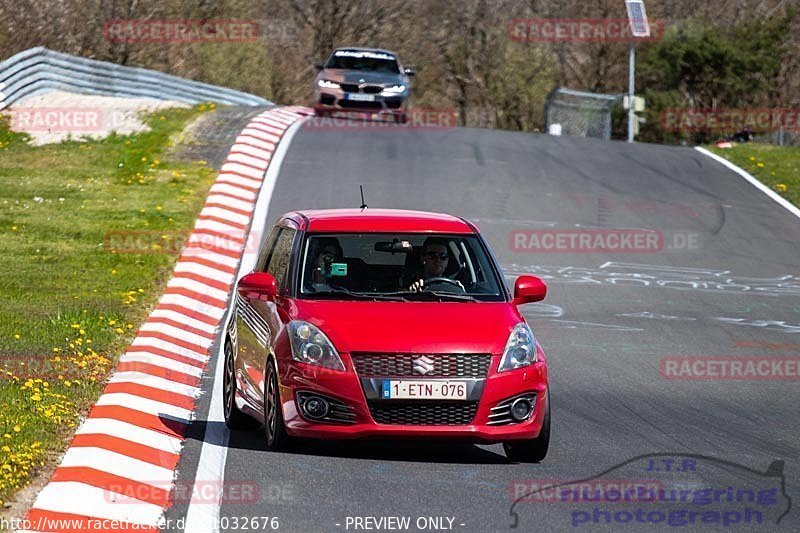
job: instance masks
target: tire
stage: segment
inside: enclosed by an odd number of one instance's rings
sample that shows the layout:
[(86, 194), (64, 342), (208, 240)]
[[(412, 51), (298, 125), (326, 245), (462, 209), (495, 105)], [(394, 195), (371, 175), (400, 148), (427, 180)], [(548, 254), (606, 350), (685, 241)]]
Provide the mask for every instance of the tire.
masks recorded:
[(546, 456), (548, 451), (550, 438), (550, 403), (549, 394), (542, 428), (538, 437), (533, 439), (512, 441), (503, 443), (504, 450), (508, 459), (514, 462), (527, 463), (540, 463)]
[(230, 339), (226, 337), (224, 347), (223, 393), (223, 407), (225, 423), (229, 429), (234, 430), (250, 429), (256, 427), (256, 421), (251, 417), (239, 410), (235, 402), (235, 397), (237, 389), (237, 383), (235, 377), (235, 366), (232, 347)]
[(286, 431), (282, 412), (277, 374), (275, 367), (271, 360), (268, 360), (267, 364), (265, 380), (264, 405), (264, 425), (265, 441), (267, 449), (271, 451), (287, 450), (290, 446), (291, 440)]

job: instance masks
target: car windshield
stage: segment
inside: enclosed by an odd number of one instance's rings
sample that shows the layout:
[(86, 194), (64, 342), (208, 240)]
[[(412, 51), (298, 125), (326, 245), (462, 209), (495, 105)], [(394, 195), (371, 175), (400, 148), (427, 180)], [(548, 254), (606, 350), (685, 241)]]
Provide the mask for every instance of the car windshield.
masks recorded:
[(400, 72), (396, 58), (388, 54), (372, 52), (344, 51), (337, 51), (331, 56), (325, 68), (336, 69), (361, 70), (396, 74)]
[(412, 301), (452, 301), (456, 302), (501, 301), (505, 299), (497, 269), (480, 239), (473, 235), (459, 235), (349, 233), (345, 234), (309, 234), (303, 243), (300, 297), (320, 299)]

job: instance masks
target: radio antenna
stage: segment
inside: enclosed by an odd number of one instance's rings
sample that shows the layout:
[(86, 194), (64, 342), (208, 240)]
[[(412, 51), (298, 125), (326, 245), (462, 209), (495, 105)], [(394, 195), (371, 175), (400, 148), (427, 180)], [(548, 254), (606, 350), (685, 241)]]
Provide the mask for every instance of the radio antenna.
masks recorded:
[(364, 196), (363, 185), (360, 185), (361, 200), (361, 204), (360, 208), (362, 211), (368, 208), (367, 204), (365, 202)]

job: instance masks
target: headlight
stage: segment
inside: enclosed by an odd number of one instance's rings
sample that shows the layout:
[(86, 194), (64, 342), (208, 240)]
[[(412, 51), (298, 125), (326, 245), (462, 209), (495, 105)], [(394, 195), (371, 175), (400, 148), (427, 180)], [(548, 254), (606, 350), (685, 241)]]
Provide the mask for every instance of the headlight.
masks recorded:
[(534, 336), (530, 328), (526, 323), (523, 322), (516, 325), (511, 332), (507, 342), (498, 368), (498, 372), (510, 370), (527, 366), (537, 361), (536, 345)]
[(335, 347), (321, 330), (312, 324), (302, 321), (291, 321), (288, 326), (293, 358), (297, 361), (343, 371), (345, 367)]
[(395, 94), (399, 94), (405, 91), (406, 87), (403, 85), (394, 85), (396, 86), (386, 87), (383, 90), (384, 93)]
[(320, 88), (324, 88), (337, 89), (340, 87), (340, 84), (338, 83), (326, 80), (318, 80), (317, 84)]

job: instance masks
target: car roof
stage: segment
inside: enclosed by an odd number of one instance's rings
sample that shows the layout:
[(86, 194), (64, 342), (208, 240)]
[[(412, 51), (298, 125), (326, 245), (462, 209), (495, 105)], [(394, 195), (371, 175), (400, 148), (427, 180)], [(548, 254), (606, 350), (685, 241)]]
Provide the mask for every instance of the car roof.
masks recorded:
[(341, 47), (336, 49), (332, 52), (343, 51), (350, 51), (371, 52), (388, 54), (394, 56), (396, 59), (397, 55), (395, 52), (389, 50), (383, 49), (364, 47)]
[(389, 209), (350, 209), (303, 210), (287, 214), (283, 217), (294, 219), (304, 231), (329, 233), (340, 232), (344, 233), (353, 232), (375, 233), (388, 232), (468, 234), (477, 233), (473, 225), (462, 218), (446, 214), (411, 210)]

